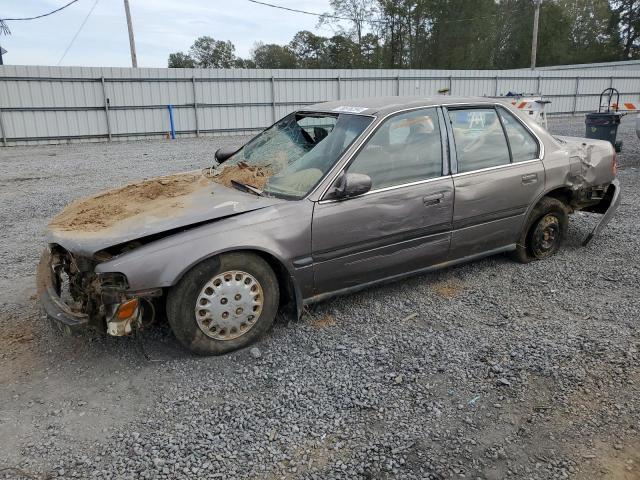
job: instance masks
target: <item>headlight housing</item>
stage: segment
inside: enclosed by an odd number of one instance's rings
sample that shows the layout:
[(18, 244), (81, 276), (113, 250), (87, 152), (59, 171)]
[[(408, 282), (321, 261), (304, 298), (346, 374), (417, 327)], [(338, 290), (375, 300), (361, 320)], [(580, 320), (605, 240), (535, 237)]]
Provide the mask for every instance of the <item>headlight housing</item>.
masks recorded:
[(96, 274), (99, 285), (102, 290), (120, 291), (126, 291), (129, 287), (128, 281), (126, 277), (123, 273), (117, 272), (105, 272)]

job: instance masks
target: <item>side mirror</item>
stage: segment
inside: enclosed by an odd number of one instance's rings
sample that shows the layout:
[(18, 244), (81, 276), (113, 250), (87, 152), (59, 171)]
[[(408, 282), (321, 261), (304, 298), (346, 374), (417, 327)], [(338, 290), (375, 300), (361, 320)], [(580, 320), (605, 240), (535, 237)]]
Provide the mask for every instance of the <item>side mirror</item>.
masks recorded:
[(240, 149), (236, 147), (221, 147), (215, 152), (214, 157), (218, 163), (222, 163), (228, 159)]
[(371, 190), (372, 184), (371, 178), (367, 174), (353, 173), (345, 173), (339, 179), (335, 189), (335, 197), (338, 199), (344, 199), (364, 194)]

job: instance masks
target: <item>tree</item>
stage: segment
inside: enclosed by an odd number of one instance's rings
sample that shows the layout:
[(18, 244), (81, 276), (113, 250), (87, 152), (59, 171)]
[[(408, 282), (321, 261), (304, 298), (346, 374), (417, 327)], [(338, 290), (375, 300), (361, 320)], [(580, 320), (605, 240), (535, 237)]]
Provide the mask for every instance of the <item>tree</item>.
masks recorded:
[[(318, 24), (330, 24), (337, 32), (331, 39), (308, 31), (299, 31), (287, 45), (256, 43), (250, 59), (236, 59), (232, 43), (215, 41), (210, 37), (199, 37), (187, 56), (177, 51), (170, 59), (170, 65), (190, 65), (189, 58), (199, 67), (252, 68), (392, 68), (503, 69), (527, 67), (530, 63), (534, 0), (329, 0), (331, 12), (324, 14)], [(541, 7), (538, 40), (538, 65), (601, 62), (624, 58), (640, 58), (640, 0), (544, 0)]]
[(617, 46), (619, 42), (619, 36), (612, 21), (613, 14), (608, 0), (558, 0), (558, 5), (570, 22), (570, 30), (568, 35), (569, 49), (565, 59), (571, 63), (586, 63), (608, 61), (615, 59), (617, 55)]
[[(532, 23), (534, 11), (534, 6), (531, 0), (503, 0), (497, 12), (497, 23), (492, 44), (493, 60), (491, 67), (500, 69), (528, 67), (531, 59)], [(558, 2), (546, 1), (541, 5), (538, 38), (537, 66), (571, 63), (576, 53), (572, 48), (571, 35), (572, 21), (565, 10)]]
[(255, 69), (256, 67), (255, 62), (251, 59), (243, 59), (239, 57), (237, 57), (234, 62), (234, 68), (247, 69)]
[(327, 44), (326, 52), (326, 56), (328, 63), (328, 68), (353, 68), (359, 66), (361, 58), (359, 45), (352, 40), (347, 36), (338, 34), (330, 38)]
[[(373, 19), (377, 11), (377, 8), (374, 1), (368, 0), (330, 0), (329, 3), (332, 9), (331, 13), (324, 14), (319, 20), (318, 25), (329, 24), (337, 26), (340, 34), (344, 36), (352, 37), (361, 46), (363, 35), (368, 23)], [(350, 29), (343, 29), (341, 22), (345, 21), (334, 17), (348, 18), (347, 22), (350, 23)]]
[(196, 66), (200, 68), (233, 68), (236, 60), (235, 53), (235, 46), (229, 41), (224, 41), (216, 40), (209, 36), (202, 36), (197, 39), (191, 47), (189, 51), (189, 56), (194, 59)]
[(188, 55), (182, 52), (176, 52), (169, 55), (168, 64), (168, 68), (195, 68), (195, 61)]
[(252, 58), (257, 68), (297, 68), (297, 60), (295, 55), (288, 47), (275, 44), (266, 44), (259, 42), (255, 44), (252, 54)]
[(622, 47), (622, 56), (624, 60), (638, 57), (640, 46), (640, 2), (637, 0), (613, 0), (611, 2), (616, 22), (620, 32)]
[(297, 59), (297, 65), (303, 68), (326, 68), (326, 61), (325, 57), (327, 44), (327, 38), (316, 35), (308, 31), (298, 31), (289, 44), (289, 49)]
[(379, 37), (371, 32), (362, 37), (360, 45), (360, 66), (364, 68), (382, 68), (382, 46), (381, 48)]

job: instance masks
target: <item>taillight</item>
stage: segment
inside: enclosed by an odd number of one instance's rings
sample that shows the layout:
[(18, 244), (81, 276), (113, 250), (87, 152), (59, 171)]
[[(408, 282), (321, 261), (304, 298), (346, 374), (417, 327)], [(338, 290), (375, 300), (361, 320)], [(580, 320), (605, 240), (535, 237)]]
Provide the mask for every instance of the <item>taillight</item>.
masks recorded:
[(612, 156), (612, 163), (611, 165), (612, 173), (614, 177), (617, 176), (618, 166), (617, 152), (616, 154), (615, 150)]

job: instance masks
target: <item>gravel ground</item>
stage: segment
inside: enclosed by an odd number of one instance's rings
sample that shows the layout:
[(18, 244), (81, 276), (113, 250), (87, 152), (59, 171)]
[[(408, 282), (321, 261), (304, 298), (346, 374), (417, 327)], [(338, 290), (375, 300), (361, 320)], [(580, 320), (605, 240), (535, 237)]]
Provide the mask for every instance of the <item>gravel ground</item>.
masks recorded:
[[(624, 479), (640, 479), (640, 295), (638, 281), (640, 270), (640, 145), (629, 116), (618, 134), (626, 143), (619, 163), (625, 198), (611, 225), (586, 249), (579, 244), (598, 218), (589, 214), (572, 215), (568, 239), (560, 253), (549, 260), (522, 266), (499, 256), (324, 302), (298, 322), (278, 324), (256, 348), (214, 358), (195, 358), (178, 346), (166, 325), (158, 325), (133, 338), (112, 338), (89, 335), (71, 339), (57, 335), (40, 316), (35, 297), (34, 275), (46, 222), (70, 200), (133, 180), (207, 165), (217, 147), (243, 141), (236, 137), (0, 149), (0, 362), (0, 478), (319, 478)], [(550, 129), (556, 133), (582, 135), (583, 119), (553, 119)]]

